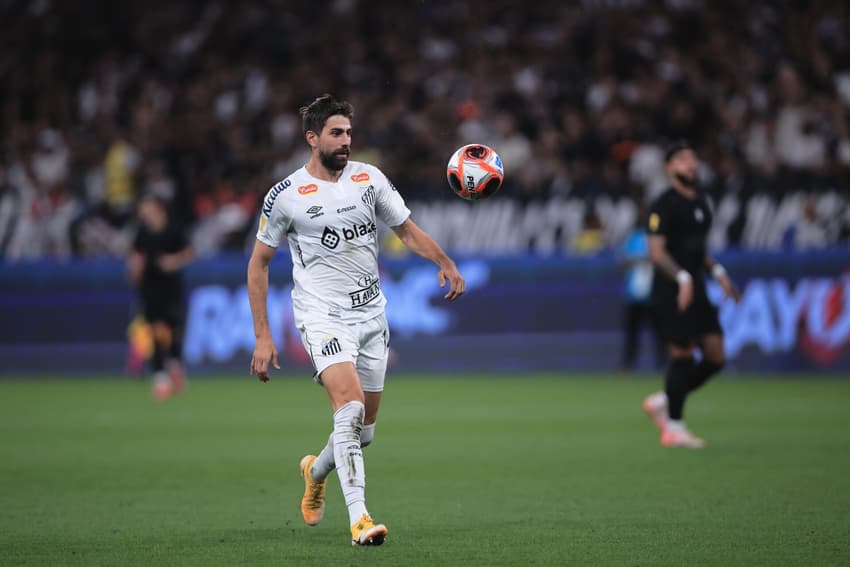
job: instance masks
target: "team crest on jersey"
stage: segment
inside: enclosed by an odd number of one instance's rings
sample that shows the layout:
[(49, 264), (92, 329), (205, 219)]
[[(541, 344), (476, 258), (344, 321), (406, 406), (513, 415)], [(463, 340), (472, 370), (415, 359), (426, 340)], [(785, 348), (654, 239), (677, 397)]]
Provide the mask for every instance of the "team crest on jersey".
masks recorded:
[(309, 184), (307, 185), (299, 186), (297, 190), (299, 194), (304, 195), (310, 194), (318, 191), (318, 186), (315, 184)]
[(355, 174), (351, 176), (351, 180), (357, 183), (365, 183), (369, 181), (370, 177), (368, 173), (364, 172), (356, 174)]
[(660, 216), (656, 213), (652, 213), (649, 218), (649, 222), (648, 223), (650, 231), (654, 232), (658, 230), (660, 223)]
[(375, 201), (375, 191), (373, 185), (369, 185), (361, 196), (362, 201), (367, 205), (370, 206), (374, 205)]
[(702, 223), (704, 219), (704, 215), (702, 209), (697, 207), (694, 211), (694, 215), (697, 222)]

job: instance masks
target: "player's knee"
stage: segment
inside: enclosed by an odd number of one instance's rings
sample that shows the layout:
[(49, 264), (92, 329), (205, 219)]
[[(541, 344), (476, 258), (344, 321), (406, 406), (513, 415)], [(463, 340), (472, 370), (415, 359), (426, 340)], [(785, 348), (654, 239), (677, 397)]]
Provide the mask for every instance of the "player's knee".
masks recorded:
[(334, 436), (335, 442), (354, 440), (360, 441), (365, 413), (365, 407), (363, 403), (356, 400), (345, 403), (334, 412)]
[(363, 425), (361, 432), (361, 447), (365, 447), (369, 445), (373, 440), (375, 431), (376, 423), (370, 423), (372, 424)]
[(167, 348), (171, 346), (173, 335), (171, 328), (163, 322), (157, 322), (152, 326), (153, 338), (156, 344), (161, 347)]

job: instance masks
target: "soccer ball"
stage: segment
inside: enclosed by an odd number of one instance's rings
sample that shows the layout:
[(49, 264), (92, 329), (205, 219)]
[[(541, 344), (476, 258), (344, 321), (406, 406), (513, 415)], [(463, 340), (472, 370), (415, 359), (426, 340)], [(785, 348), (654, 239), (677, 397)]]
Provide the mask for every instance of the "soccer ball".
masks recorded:
[(492, 148), (482, 144), (468, 144), (456, 150), (450, 159), (447, 166), (447, 178), (450, 186), (457, 195), (466, 200), (481, 200), (493, 195), (500, 187), (504, 178), (504, 170), (501, 158)]

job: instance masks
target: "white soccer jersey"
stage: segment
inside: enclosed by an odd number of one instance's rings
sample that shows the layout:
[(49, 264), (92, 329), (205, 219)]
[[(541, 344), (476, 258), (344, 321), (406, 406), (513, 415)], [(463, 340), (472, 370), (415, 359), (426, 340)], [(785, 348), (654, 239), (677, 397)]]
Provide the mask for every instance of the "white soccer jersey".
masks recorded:
[(263, 202), (257, 237), (261, 242), (276, 248), (284, 236), (288, 238), (293, 267), (293, 307), (296, 325), (319, 321), (335, 320), (348, 324), (363, 322), (382, 313), (387, 302), (380, 288), (378, 262), (377, 218), (392, 228), (401, 224), (411, 215), (402, 197), (378, 168), (361, 162), (349, 161), (337, 182), (322, 181), (313, 177), (302, 167), (270, 189)]

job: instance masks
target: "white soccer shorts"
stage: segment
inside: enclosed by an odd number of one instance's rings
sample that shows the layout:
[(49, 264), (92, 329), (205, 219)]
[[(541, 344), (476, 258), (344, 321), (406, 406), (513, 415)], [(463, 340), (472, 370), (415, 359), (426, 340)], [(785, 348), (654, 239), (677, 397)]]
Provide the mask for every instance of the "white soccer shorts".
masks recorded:
[(321, 385), (321, 373), (332, 364), (347, 362), (354, 362), (364, 392), (383, 392), (389, 349), (389, 329), (385, 313), (368, 321), (354, 325), (348, 325), (332, 321), (308, 323), (300, 329), (302, 341), (311, 358), (315, 371), (314, 380)]

